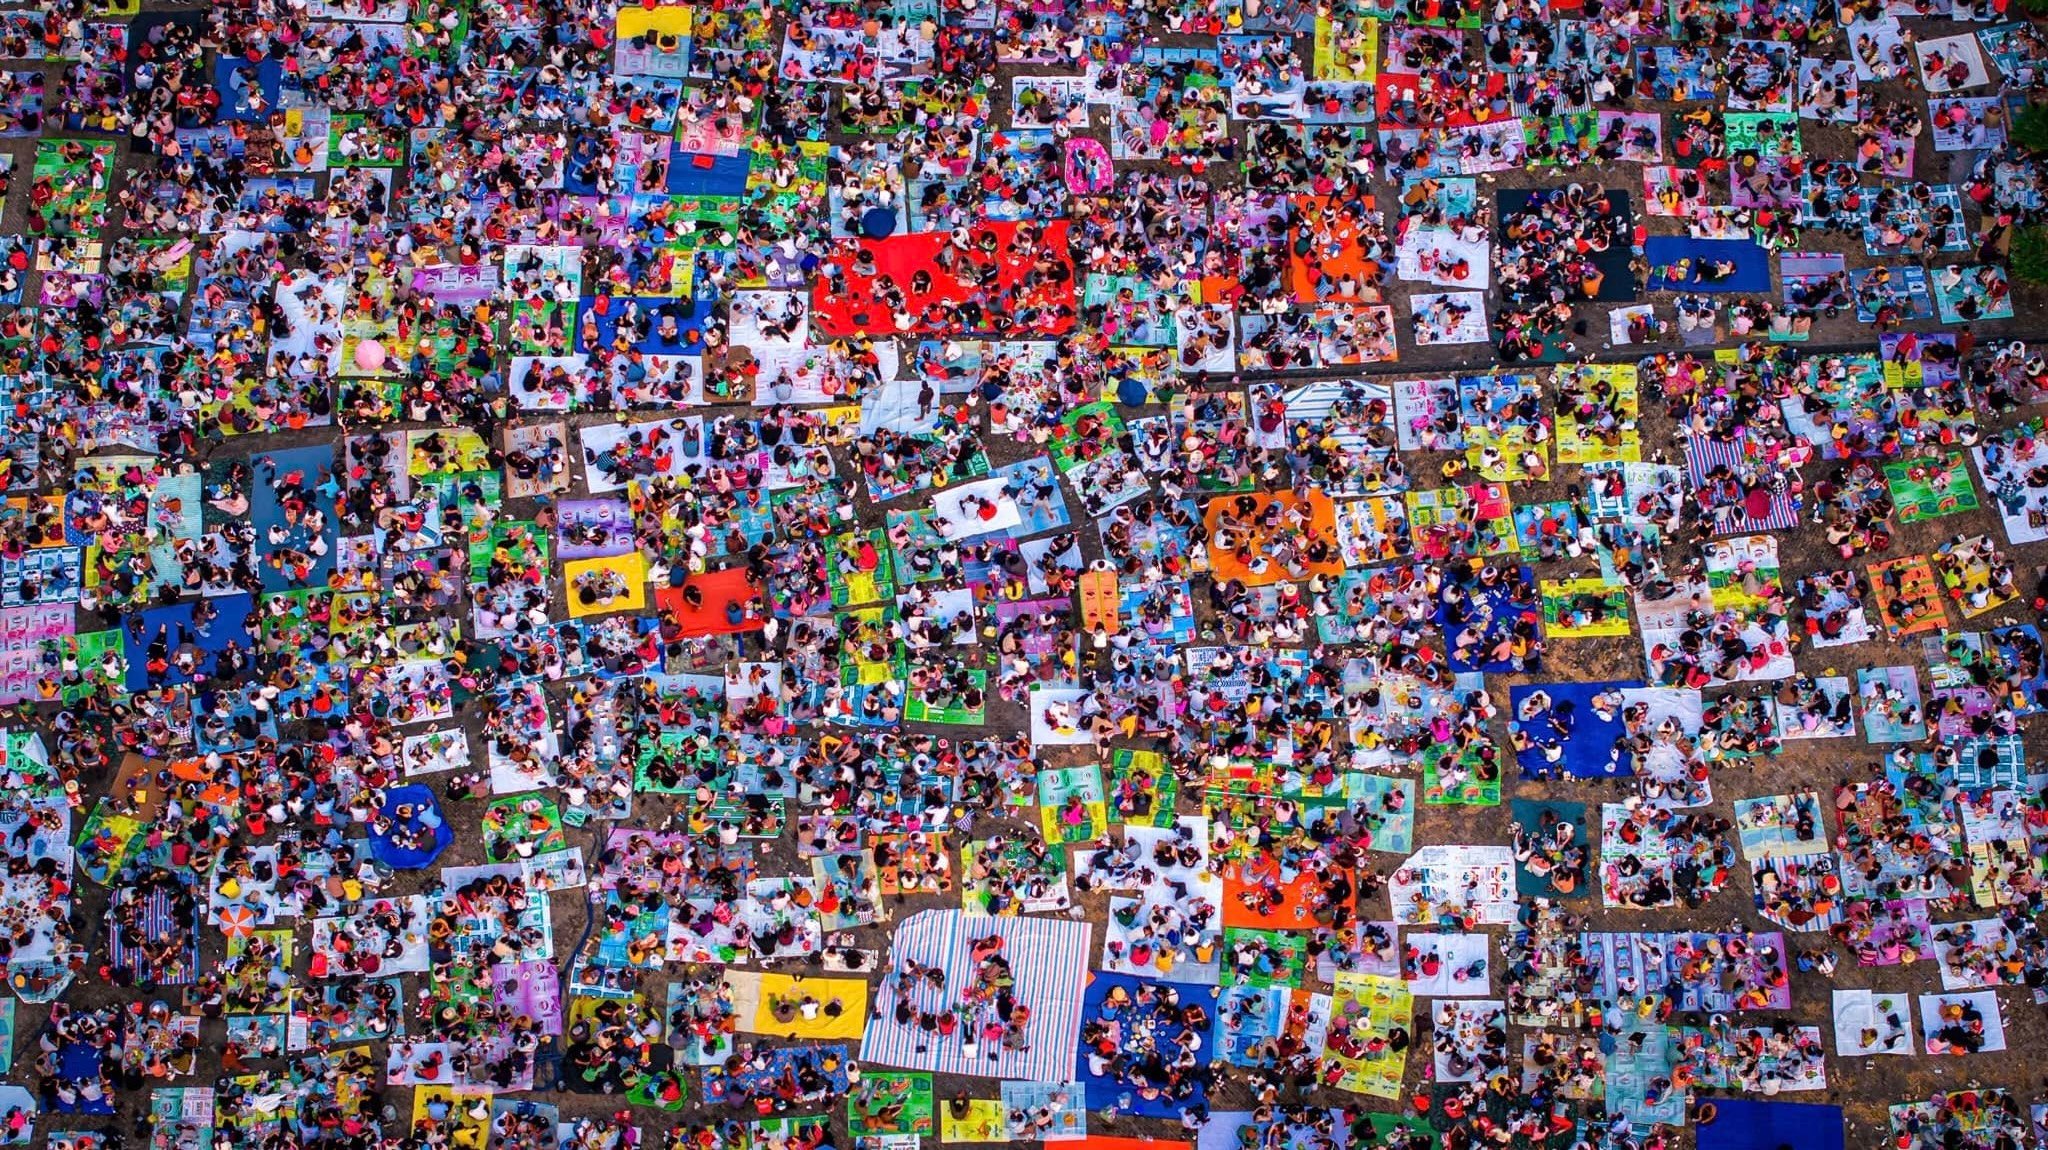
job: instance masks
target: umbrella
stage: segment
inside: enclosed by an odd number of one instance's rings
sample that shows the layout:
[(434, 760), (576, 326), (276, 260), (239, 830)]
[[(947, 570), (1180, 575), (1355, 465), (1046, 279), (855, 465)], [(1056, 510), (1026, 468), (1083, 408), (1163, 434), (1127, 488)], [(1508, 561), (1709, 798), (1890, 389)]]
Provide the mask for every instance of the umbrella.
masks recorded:
[(895, 230), (897, 222), (894, 210), (884, 207), (870, 208), (862, 214), (860, 222), (862, 234), (870, 238), (883, 238), (892, 234)]
[(229, 937), (246, 937), (253, 934), (257, 919), (255, 912), (246, 905), (237, 904), (223, 908), (218, 915), (218, 923), (223, 933)]

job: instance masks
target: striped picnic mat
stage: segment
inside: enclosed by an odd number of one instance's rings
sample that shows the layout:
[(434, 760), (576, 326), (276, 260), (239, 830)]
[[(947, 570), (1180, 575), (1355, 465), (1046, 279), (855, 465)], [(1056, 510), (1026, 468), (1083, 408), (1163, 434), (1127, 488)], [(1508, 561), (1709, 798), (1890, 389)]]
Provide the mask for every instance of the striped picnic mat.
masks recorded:
[(911, 916), (896, 930), (891, 946), (891, 967), (899, 973), (906, 958), (945, 971), (945, 990), (920, 985), (914, 1000), (921, 1010), (939, 1012), (953, 1004), (975, 976), (970, 956), (974, 940), (993, 934), (1000, 936), (1015, 979), (1014, 997), (1033, 1012), (1026, 1029), (1028, 1051), (991, 1050), (986, 1043), (971, 1056), (961, 1048), (966, 1025), (949, 1038), (895, 1021), (894, 974), (878, 998), (864, 1035), (862, 1058), (868, 1063), (948, 1074), (1050, 1083), (1071, 1082), (1078, 1048), (1092, 931), (1089, 923), (1014, 917), (989, 917), (935, 909)]

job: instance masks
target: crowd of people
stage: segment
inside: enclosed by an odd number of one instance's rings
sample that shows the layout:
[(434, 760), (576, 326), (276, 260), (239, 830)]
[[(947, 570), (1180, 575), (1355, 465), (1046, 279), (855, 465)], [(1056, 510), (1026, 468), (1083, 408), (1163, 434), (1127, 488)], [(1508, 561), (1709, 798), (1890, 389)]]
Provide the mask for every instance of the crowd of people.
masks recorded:
[(899, 1150), (929, 1142), (1415, 1150), (1765, 1150), (1887, 1142), (1904, 1150), (2011, 1150), (2048, 1141), (2048, 1100), (2023, 1058), (2048, 996), (2048, 799), (2032, 733), (2048, 703), (2048, 491), (2038, 277), (2048, 39), (2019, 0), (1385, 0), (234, 0), (57, 0), (0, 11), (0, 482), (1, 1144), (77, 1150)]

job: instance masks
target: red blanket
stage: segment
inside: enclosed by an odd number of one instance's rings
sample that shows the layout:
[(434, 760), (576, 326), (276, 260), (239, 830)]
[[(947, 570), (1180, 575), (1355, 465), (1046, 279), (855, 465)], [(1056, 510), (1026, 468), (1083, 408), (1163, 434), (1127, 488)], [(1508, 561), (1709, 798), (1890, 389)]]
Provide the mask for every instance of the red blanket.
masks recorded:
[[(765, 624), (767, 605), (759, 591), (748, 581), (746, 567), (734, 567), (690, 577), (686, 586), (698, 587), (703, 593), (702, 604), (693, 608), (684, 598), (684, 589), (679, 587), (662, 587), (655, 592), (655, 604), (663, 614), (674, 621), (684, 636), (697, 637), (718, 634), (731, 634), (760, 629)], [(751, 600), (756, 608), (755, 618), (735, 624), (728, 620), (727, 605), (737, 605), (744, 609)]]
[[(833, 257), (846, 272), (843, 288), (834, 293), (832, 276), (818, 275), (813, 297), (813, 327), (828, 337), (896, 334), (895, 319), (876, 286), (884, 278), (893, 282), (907, 296), (906, 308), (917, 319), (909, 331), (930, 336), (1000, 334), (992, 323), (998, 314), (1016, 320), (1026, 307), (1040, 308), (1037, 318), (1008, 332), (1018, 338), (1064, 334), (1074, 326), (1076, 295), (1074, 269), (1068, 246), (1068, 221), (1044, 224), (1042, 238), (1033, 251), (1012, 251), (1020, 224), (1006, 221), (981, 224), (974, 229), (978, 248), (972, 257), (963, 257), (948, 271), (937, 262), (950, 241), (947, 232), (916, 233), (843, 243)], [(979, 325), (931, 321), (925, 311), (934, 303), (961, 305), (976, 297), (968, 258), (980, 261), (979, 236), (991, 231), (998, 239), (994, 257), (998, 271), (993, 291), (982, 291), (979, 301), (984, 313)], [(1049, 248), (1066, 274), (1056, 282), (1025, 283), (1040, 251)], [(858, 274), (854, 260), (860, 251), (872, 252), (874, 263), (872, 276)], [(930, 277), (926, 291), (913, 290), (919, 271)]]

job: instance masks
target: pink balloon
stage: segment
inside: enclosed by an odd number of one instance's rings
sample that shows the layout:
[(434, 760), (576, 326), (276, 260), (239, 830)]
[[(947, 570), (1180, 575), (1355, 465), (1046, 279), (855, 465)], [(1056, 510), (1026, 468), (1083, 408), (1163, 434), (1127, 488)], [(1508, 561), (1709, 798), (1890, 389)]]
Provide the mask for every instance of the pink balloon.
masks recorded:
[(365, 371), (375, 371), (381, 368), (386, 360), (386, 349), (379, 340), (363, 340), (354, 351), (354, 359), (356, 366)]

